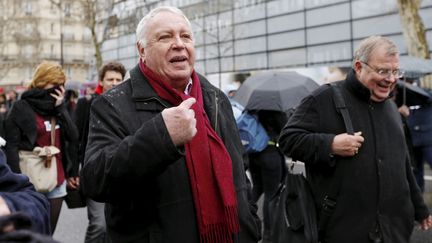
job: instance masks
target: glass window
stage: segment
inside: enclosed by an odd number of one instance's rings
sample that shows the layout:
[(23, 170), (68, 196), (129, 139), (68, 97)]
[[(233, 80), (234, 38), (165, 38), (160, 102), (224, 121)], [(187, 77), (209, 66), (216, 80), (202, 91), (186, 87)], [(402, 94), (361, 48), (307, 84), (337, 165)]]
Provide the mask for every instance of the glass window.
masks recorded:
[(130, 45), (119, 49), (118, 53), (119, 57), (119, 58), (123, 58), (132, 57), (135, 55), (135, 50), (136, 50), (134, 45)]
[(308, 45), (313, 44), (325, 43), (344, 40), (350, 39), (350, 27), (349, 23), (344, 23), (340, 24), (337, 24), (319, 27), (315, 28), (311, 28), (307, 29), (307, 43)]
[[(399, 49), (400, 53), (405, 53), (407, 52), (406, 43), (404, 39), (402, 34), (397, 34), (399, 35), (393, 35), (388, 37), (396, 44)], [(364, 39), (362, 38), (355, 41), (354, 42), (354, 48), (358, 48), (359, 43)], [(365, 38), (368, 36), (364, 37)]]
[(308, 47), (308, 63), (327, 63), (337, 61), (344, 61), (352, 59), (352, 53), (351, 46), (350, 42), (343, 42), (345, 43), (340, 43)]
[(235, 59), (235, 63), (236, 71), (249, 70), (258, 69), (262, 69), (262, 68), (267, 66), (267, 57), (265, 53), (259, 53), (261, 54), (256, 54), (237, 56)]
[(191, 23), (194, 37), (195, 45), (200, 45), (204, 43), (203, 41), (204, 39), (203, 29), (203, 25), (201, 21), (203, 20), (201, 19), (197, 21), (192, 21)]
[(118, 45), (120, 46), (131, 45), (135, 45), (136, 39), (135, 34), (127, 34), (129, 35), (124, 35), (119, 37), (118, 41)]
[[(206, 69), (207, 73), (217, 73), (231, 71), (233, 70), (233, 58), (231, 57), (226, 57), (228, 58), (223, 58), (207, 59), (206, 62)], [(219, 64), (220, 66), (220, 71), (219, 68)]]
[(346, 0), (307, 0), (306, 2), (305, 0), (306, 8), (312, 8), (327, 5), (340, 2), (346, 2)]
[(432, 28), (432, 8), (428, 8), (426, 9), (421, 9), (419, 12), (425, 26), (425, 28)]
[(208, 73), (218, 73), (220, 72), (219, 68), (219, 64), (218, 59), (208, 59), (205, 61), (206, 71)]
[(217, 58), (218, 56), (218, 52), (217, 45), (215, 44), (211, 45), (207, 45), (205, 48), (205, 52), (204, 54), (206, 59)]
[(349, 5), (348, 3), (344, 4), (336, 5), (311, 10), (306, 13), (307, 22), (307, 26), (311, 26), (320, 25), (337, 22), (342, 21), (349, 20), (350, 16), (350, 12)]
[(137, 63), (137, 59), (136, 61), (135, 58), (131, 57), (133, 58), (119, 59), (118, 61), (122, 63), (125, 67), (126, 70), (132, 69)]
[(109, 39), (103, 42), (102, 48), (101, 49), (105, 51), (105, 50), (109, 50), (114, 49), (118, 47), (118, 39), (116, 38), (112, 39)]
[(432, 0), (425, 0), (421, 1), (421, 7), (423, 7), (432, 6)]
[(304, 0), (288, 0), (290, 1), (284, 0), (278, 0), (276, 1), (269, 1), (267, 4), (267, 15), (270, 16), (278, 15), (291, 12), (302, 10), (304, 9)]
[(204, 60), (198, 60), (200, 61), (196, 61), (195, 64), (194, 69), (200, 73), (202, 74), (206, 73), (204, 66)]
[(204, 59), (204, 47), (202, 46), (198, 46), (200, 47), (195, 47), (195, 50), (196, 60), (199, 60)]
[(257, 52), (261, 51), (265, 51), (266, 46), (266, 42), (265, 37), (259, 37), (257, 38), (253, 38), (235, 41), (235, 54), (243, 54)]
[(265, 17), (265, 13), (264, 8), (265, 10), (265, 5), (263, 4), (259, 4), (255, 5), (251, 5), (246, 7), (235, 9), (234, 19), (235, 23), (245, 22), (247, 21), (251, 21), (264, 18)]
[(305, 37), (304, 30), (299, 30), (301, 31), (286, 32), (286, 33), (271, 35), (268, 38), (269, 51), (270, 50), (281, 49), (286, 48), (290, 48), (298, 46), (304, 46), (305, 42)]
[(353, 17), (354, 19), (359, 18), (380, 15), (394, 12), (398, 11), (397, 9), (397, 5), (396, 1), (392, 0), (379, 0), (381, 1), (373, 0), (361, 0), (359, 1), (352, 1)]
[(234, 64), (233, 61), (233, 57), (225, 57), (221, 59), (221, 63), (222, 69), (223, 72), (232, 71), (233, 71)]
[(117, 54), (117, 50), (108, 50), (110, 51), (106, 51), (102, 52), (103, 61), (104, 60), (117, 60), (118, 58)]
[(372, 35), (383, 35), (397, 33), (401, 32), (401, 26), (399, 16), (398, 14), (392, 14), (394, 15), (389, 15), (372, 18), (363, 19), (361, 20), (357, 20), (353, 22), (353, 34), (354, 38), (363, 38)]
[(295, 49), (280, 51), (274, 51), (269, 53), (269, 68), (285, 67), (287, 66), (304, 65), (306, 62), (306, 53), (304, 48), (298, 48), (300, 49)]
[(236, 39), (241, 38), (250, 37), (252, 36), (265, 35), (265, 22), (266, 21), (262, 20), (260, 21), (256, 21), (243, 24), (236, 25), (235, 28), (234, 34)]
[(305, 24), (304, 23), (304, 13), (302, 12), (301, 12), (293, 14), (285, 15), (268, 19), (268, 32), (271, 33), (279, 32), (283, 31), (299, 29), (300, 28), (304, 28)]

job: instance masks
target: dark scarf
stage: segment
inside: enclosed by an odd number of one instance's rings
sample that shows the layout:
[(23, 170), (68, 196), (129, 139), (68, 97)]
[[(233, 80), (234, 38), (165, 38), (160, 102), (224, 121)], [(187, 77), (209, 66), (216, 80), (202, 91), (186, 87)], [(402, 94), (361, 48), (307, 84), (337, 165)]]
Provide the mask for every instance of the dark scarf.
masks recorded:
[(148, 68), (140, 60), (140, 68), (159, 97), (167, 101), (173, 105), (177, 106), (183, 101), (191, 97), (195, 98), (196, 102), (192, 107), (195, 113), (197, 133), (190, 143), (185, 144), (186, 156), (186, 162), (190, 179), (199, 228), (200, 243), (232, 243), (232, 233), (239, 233), (239, 225), (237, 211), (237, 203), (232, 172), (232, 161), (223, 143), (211, 126), (209, 121), (205, 113), (201, 88), (199, 79), (195, 71), (192, 74), (193, 85), (189, 96), (177, 91)]
[(54, 91), (59, 87), (52, 87), (54, 88), (46, 89), (42, 89), (36, 88), (26, 91), (22, 94), (21, 99), (27, 101), (27, 102), (36, 113), (42, 116), (53, 116), (57, 114), (57, 112), (55, 106), (55, 98), (50, 95), (50, 94), (55, 92)]

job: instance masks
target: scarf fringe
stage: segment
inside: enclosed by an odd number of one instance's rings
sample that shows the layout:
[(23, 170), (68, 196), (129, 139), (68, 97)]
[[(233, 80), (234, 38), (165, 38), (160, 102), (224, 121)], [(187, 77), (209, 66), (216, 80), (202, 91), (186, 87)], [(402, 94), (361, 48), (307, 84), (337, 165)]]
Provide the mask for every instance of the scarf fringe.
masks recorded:
[(207, 227), (206, 233), (202, 233), (200, 236), (200, 243), (231, 243), (233, 242), (232, 238), (232, 234), (228, 229), (226, 225), (222, 223), (217, 224), (209, 225)]
[(238, 211), (236, 206), (229, 206), (225, 208), (225, 222), (227, 222), (228, 226), (230, 232), (234, 233), (238, 233), (240, 228), (238, 218)]

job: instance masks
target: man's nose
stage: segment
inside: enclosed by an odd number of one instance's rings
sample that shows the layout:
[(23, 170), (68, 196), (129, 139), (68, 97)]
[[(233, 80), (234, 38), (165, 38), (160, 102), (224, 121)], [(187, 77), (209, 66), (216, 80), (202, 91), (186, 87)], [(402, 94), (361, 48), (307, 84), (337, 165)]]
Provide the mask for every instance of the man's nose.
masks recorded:
[(176, 36), (174, 39), (173, 47), (176, 48), (183, 48), (185, 47), (185, 43), (184, 42), (180, 36)]

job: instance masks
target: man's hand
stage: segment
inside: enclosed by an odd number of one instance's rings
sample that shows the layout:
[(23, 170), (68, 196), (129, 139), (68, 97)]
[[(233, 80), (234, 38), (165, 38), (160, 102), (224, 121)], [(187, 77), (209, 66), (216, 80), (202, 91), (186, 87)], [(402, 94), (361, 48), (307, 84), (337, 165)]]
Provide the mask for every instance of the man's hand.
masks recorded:
[(194, 98), (189, 98), (176, 107), (168, 108), (162, 111), (162, 116), (166, 126), (169, 134), (173, 142), (176, 146), (180, 146), (190, 141), (194, 137), (197, 132), (195, 114), (191, 107), (196, 101)]
[(331, 149), (332, 154), (342, 156), (344, 157), (353, 156), (357, 154), (364, 141), (364, 139), (361, 135), (362, 133), (357, 131), (354, 135), (350, 135), (346, 133), (340, 134), (335, 136), (332, 144)]
[(11, 212), (5, 200), (0, 196), (0, 216), (8, 215), (12, 213)]
[(421, 224), (421, 228), (424, 230), (428, 230), (428, 229), (432, 228), (432, 215), (429, 215), (426, 219), (422, 220)]
[(403, 105), (399, 107), (398, 110), (401, 115), (405, 117), (408, 117), (410, 113), (410, 112), (409, 108), (405, 105)]
[(74, 190), (78, 189), (80, 182), (78, 175), (77, 177), (71, 177), (67, 178), (67, 187)]

